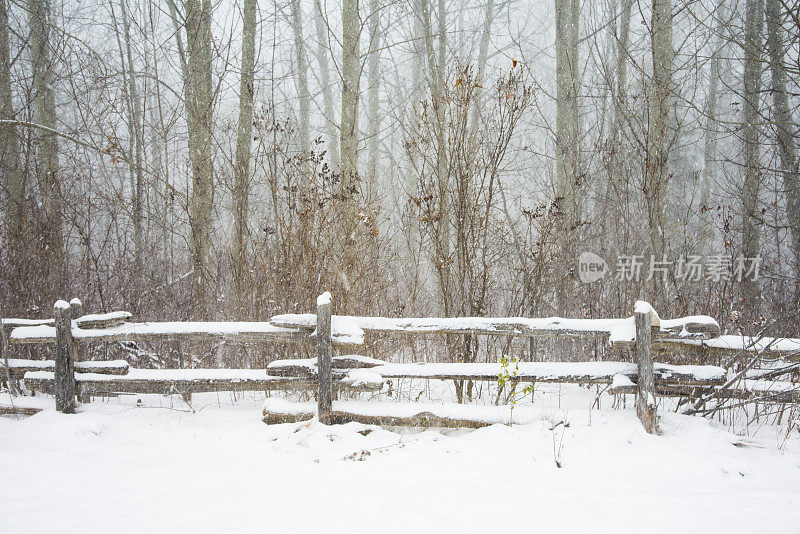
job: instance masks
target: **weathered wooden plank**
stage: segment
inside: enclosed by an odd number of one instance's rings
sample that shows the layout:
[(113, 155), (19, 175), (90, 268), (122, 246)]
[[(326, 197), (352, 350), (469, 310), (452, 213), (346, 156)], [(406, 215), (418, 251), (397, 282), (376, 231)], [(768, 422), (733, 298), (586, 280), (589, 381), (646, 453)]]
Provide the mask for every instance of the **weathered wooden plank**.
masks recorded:
[(11, 329), (18, 327), (47, 325), (54, 326), (54, 318), (42, 319), (34, 319), (12, 318), (2, 318), (0, 321), (4, 327)]
[(327, 425), (331, 424), (332, 386), (331, 359), (332, 355), (331, 340), (331, 294), (327, 292), (317, 298), (317, 326), (316, 330), (317, 342), (318, 401), (318, 413), (320, 422)]
[(100, 314), (89, 314), (85, 315), (81, 314), (76, 320), (77, 326), (83, 329), (104, 329), (122, 325), (127, 322), (132, 318), (132, 313), (125, 311), (117, 311)]
[[(157, 394), (210, 392), (219, 391), (278, 391), (291, 390), (312, 391), (317, 389), (317, 379), (271, 376), (266, 374), (266, 370), (240, 369), (171, 369), (165, 370), (143, 369), (131, 369), (127, 375), (118, 376), (89, 373), (79, 373), (75, 375), (77, 385), (89, 394), (128, 393), (150, 393)], [(46, 371), (30, 371), (23, 378), (26, 388), (30, 390), (51, 393), (54, 389), (54, 373)], [(343, 377), (333, 382), (333, 388), (338, 391), (374, 391), (375, 387), (369, 384), (354, 385)]]
[[(267, 373), (273, 376), (317, 377), (317, 358), (309, 358), (307, 359), (275, 360), (267, 366)], [(368, 369), (383, 365), (386, 365), (384, 361), (357, 355), (342, 355), (332, 357), (331, 365), (334, 376), (338, 373), (343, 374), (352, 369)]]
[[(80, 343), (103, 341), (215, 341), (238, 342), (273, 342), (316, 343), (315, 337), (305, 329), (292, 329), (276, 327), (269, 323), (243, 322), (151, 322), (147, 323), (126, 323), (120, 326), (103, 329), (74, 329), (73, 336)], [(10, 342), (17, 344), (31, 344), (54, 343), (56, 339), (55, 329), (47, 326), (15, 328), (11, 333)], [(352, 337), (342, 336), (332, 341), (334, 346), (349, 347), (357, 346), (363, 341)]]
[[(338, 321), (354, 325), (366, 332), (387, 333), (395, 332), (425, 334), (472, 334), (535, 337), (550, 337), (607, 338), (614, 342), (635, 339), (634, 318), (606, 319), (573, 319), (553, 317), (547, 318), (528, 318), (512, 317), (508, 318), (474, 317), (452, 318), (389, 318), (379, 317), (333, 316), (334, 327)], [(714, 319), (706, 316), (692, 316), (684, 318), (660, 321), (658, 336), (671, 337), (679, 336), (701, 338), (719, 335), (719, 326)], [(283, 314), (272, 317), (271, 323), (279, 327), (313, 329), (317, 325), (314, 314)]]
[(635, 315), (636, 335), (636, 358), (638, 365), (638, 375), (636, 404), (637, 414), (646, 431), (651, 434), (658, 434), (658, 429), (656, 409), (656, 397), (652, 348), (652, 332), (651, 313), (652, 307), (646, 303), (641, 301), (636, 303)]
[[(100, 374), (123, 375), (128, 373), (129, 365), (125, 360), (114, 360), (110, 361), (83, 361), (75, 362), (75, 373), (95, 373)], [(13, 379), (20, 379), (29, 371), (49, 371), (54, 372), (55, 368), (55, 360), (8, 359), (9, 368), (8, 369)], [(0, 372), (5, 372), (5, 362), (0, 361)]]
[(72, 328), (71, 311), (68, 303), (61, 301), (57, 301), (54, 306), (55, 327), (57, 336), (54, 381), (56, 410), (63, 413), (74, 413), (76, 405), (76, 390), (75, 386), (73, 344), (71, 332)]
[[(716, 398), (723, 399), (749, 400), (754, 399), (761, 399), (765, 402), (790, 404), (800, 402), (800, 388), (775, 390), (755, 388), (737, 387), (724, 390), (719, 390), (715, 387), (692, 386), (669, 384), (657, 385), (656, 390), (660, 396), (695, 398), (716, 391)], [(625, 386), (608, 390), (614, 394), (636, 394), (636, 386)]]
[[(635, 382), (639, 376), (637, 364), (625, 362), (522, 362), (507, 369), (516, 373), (512, 381), (525, 382), (604, 384), (611, 383), (616, 374), (624, 375)], [(435, 364), (388, 364), (369, 369), (387, 379), (408, 379), (419, 378), (445, 380), (497, 381), (503, 367), (498, 363), (461, 363)], [(654, 363), (654, 382), (658, 384), (666, 383), (692, 385), (718, 385), (724, 383), (726, 375), (725, 369), (713, 366), (677, 366)]]
[[(121, 393), (160, 394), (164, 395), (173, 394), (185, 394), (224, 391), (283, 391), (287, 390), (310, 391), (316, 389), (316, 380), (309, 380), (289, 378), (279, 379), (244, 380), (234, 379), (129, 379), (107, 380), (83, 380), (79, 374), (77, 382), (80, 388), (90, 395)], [(27, 389), (48, 393), (53, 390), (53, 379), (47, 378), (26, 376), (24, 380)]]
[(28, 407), (22, 406), (0, 405), (0, 415), (16, 415), (29, 416), (34, 415), (42, 411), (42, 408)]
[[(439, 417), (430, 412), (420, 412), (411, 416), (373, 415), (335, 410), (330, 413), (331, 424), (345, 424), (351, 422), (356, 422), (368, 425), (414, 427), (430, 428), (434, 427), (441, 428), (480, 428), (495, 424), (479, 420), (467, 419), (457, 419), (445, 417)], [(274, 413), (266, 411), (263, 415), (263, 421), (268, 424), (294, 423), (313, 419), (315, 412), (289, 413)]]

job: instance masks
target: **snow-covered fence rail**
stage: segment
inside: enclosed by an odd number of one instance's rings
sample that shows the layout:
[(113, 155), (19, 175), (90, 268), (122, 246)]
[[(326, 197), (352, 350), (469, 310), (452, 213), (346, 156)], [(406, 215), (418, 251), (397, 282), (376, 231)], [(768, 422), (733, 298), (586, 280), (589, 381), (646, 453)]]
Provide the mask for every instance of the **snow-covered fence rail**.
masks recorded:
[[(76, 389), (81, 395), (116, 393), (184, 393), (231, 390), (317, 390), (316, 414), (326, 424), (344, 417), (332, 402), (334, 389), (379, 390), (391, 379), (497, 380), (505, 374), (511, 384), (526, 382), (559, 382), (609, 384), (611, 393), (636, 393), (637, 411), (647, 431), (656, 432), (655, 395), (685, 394), (721, 387), (727, 380), (725, 369), (707, 365), (670, 365), (654, 362), (654, 354), (672, 350), (683, 353), (712, 349), (729, 354), (745, 351), (764, 353), (769, 350), (786, 355), (800, 351), (800, 340), (777, 340), (766, 342), (719, 335), (719, 326), (712, 317), (694, 316), (668, 320), (661, 319), (648, 303), (637, 302), (633, 317), (617, 319), (507, 318), (387, 318), (331, 315), (331, 296), (326, 293), (319, 298), (317, 313), (277, 315), (269, 322), (128, 322), (132, 316), (126, 312), (83, 315), (79, 301), (56, 303), (53, 321), (3, 320), (3, 326), (14, 325), (8, 340), (14, 344), (56, 343), (56, 360), (38, 362), (0, 358), (0, 364), (8, 378), (22, 376), (29, 388), (54, 392), (59, 411), (73, 410)], [(636, 362), (515, 362), (513, 370), (498, 363), (452, 363), (408, 364), (390, 363), (362, 356), (335, 356), (332, 348), (347, 349), (364, 345), (367, 333), (444, 334), (476, 334), (525, 337), (560, 337), (597, 338), (634, 353)], [(317, 343), (317, 359), (275, 361), (263, 370), (221, 369), (160, 370), (129, 369), (124, 362), (76, 362), (76, 356), (85, 344), (98, 341), (143, 341), (256, 341)], [(773, 392), (776, 399), (796, 399), (795, 390)], [(423, 420), (438, 421), (444, 418), (424, 416)], [(754, 394), (735, 392), (731, 396)]]
[[(40, 360), (13, 358), (9, 358), (4, 361), (0, 360), (0, 380), (6, 373), (6, 363), (8, 363), (8, 372), (12, 380), (17, 380), (22, 379), (27, 372), (40, 371), (45, 371), (54, 372), (55, 368), (55, 360)], [(128, 373), (129, 365), (127, 361), (123, 360), (111, 360), (109, 361), (77, 361), (74, 365), (76, 373), (90, 373), (108, 375), (124, 375)]]
[[(85, 344), (100, 341), (182, 341), (279, 342), (318, 343), (321, 355), (325, 346), (330, 359), (332, 346), (350, 347), (363, 344), (363, 334), (327, 328), (327, 335), (322, 337), (306, 330), (280, 327), (267, 322), (165, 322), (127, 323), (132, 314), (125, 312), (83, 315), (81, 302), (75, 298), (70, 304), (59, 300), (54, 306), (54, 320), (6, 320), (2, 324), (15, 327), (7, 338), (13, 344), (56, 344), (56, 360), (33, 360), (9, 359), (7, 353), (0, 357), (0, 370), (9, 383), (22, 377), (27, 388), (55, 394), (57, 410), (69, 413), (74, 412), (76, 393), (82, 401), (91, 395), (123, 393), (179, 393), (188, 398), (193, 393), (217, 391), (317, 390), (319, 382), (317, 378), (286, 376), (279, 373), (272, 375), (266, 370), (232, 369), (183, 369), (159, 370), (131, 369), (125, 361), (102, 362), (76, 361), (79, 352)], [(336, 381), (328, 380), (328, 405), (333, 391), (344, 389), (359, 391), (373, 390), (381, 385), (352, 378), (346, 372), (336, 372)]]
[[(305, 314), (278, 315), (271, 320), (275, 326), (315, 331), (320, 337), (331, 328), (362, 338), (366, 332), (425, 334), (475, 334), (535, 337), (605, 337), (612, 343), (632, 343), (638, 362), (515, 363), (510, 382), (562, 382), (615, 384), (621, 387), (633, 385), (637, 394), (637, 412), (648, 432), (657, 432), (655, 407), (656, 385), (687, 385), (708, 387), (723, 384), (727, 376), (724, 369), (711, 366), (671, 366), (653, 363), (653, 340), (677, 336), (690, 339), (699, 339), (719, 334), (719, 326), (712, 318), (701, 316), (662, 321), (649, 304), (637, 301), (634, 317), (623, 319), (591, 319), (461, 318), (398, 319), (348, 316), (329, 316), (329, 308), (320, 308), (317, 315)], [(497, 380), (506, 370), (499, 363), (389, 364), (368, 358), (350, 357), (351, 364), (365, 371), (362, 380), (379, 383), (389, 378), (420, 378), (450, 380)], [(322, 422), (344, 420), (349, 416), (340, 410), (333, 410), (327, 398), (329, 391), (325, 384), (330, 373), (330, 359), (320, 342), (319, 359), (313, 360), (272, 362), (267, 370), (284, 375), (319, 376), (319, 403), (317, 414)], [(267, 422), (287, 419), (287, 413), (274, 414), (265, 409), (264, 417)], [(449, 418), (425, 415), (422, 420), (440, 422)], [(418, 414), (398, 421), (417, 421)], [(304, 418), (309, 414), (301, 410), (297, 415)], [(365, 418), (351, 413), (357, 421)]]
[[(607, 339), (612, 343), (635, 342), (635, 325), (633, 317), (616, 319), (572, 319), (555, 317), (547, 318), (523, 318), (519, 317), (503, 318), (470, 317), (456, 318), (400, 318), (336, 316), (331, 317), (333, 331), (349, 332), (352, 337), (363, 336), (365, 332), (374, 333), (447, 334), (470, 334), (533, 337), (571, 337), (584, 338), (595, 337)], [(654, 339), (676, 338), (687, 339), (707, 339), (719, 335), (719, 325), (713, 318), (705, 316), (690, 316), (672, 320), (659, 320), (654, 322)], [(317, 322), (315, 314), (281, 314), (273, 317), (270, 322), (275, 326), (296, 329), (315, 330)]]
[[(127, 323), (108, 328), (89, 328), (73, 327), (73, 338), (80, 343), (104, 341), (182, 341), (180, 340), (247, 342), (282, 342), (315, 343), (315, 338), (305, 330), (279, 327), (275, 326), (268, 322), (146, 322), (142, 323)], [(18, 327), (11, 332), (10, 342), (16, 344), (33, 344), (52, 343), (56, 342), (56, 329), (48, 324), (34, 327)], [(363, 340), (345, 335), (341, 335), (332, 340), (334, 345), (347, 346), (356, 346), (362, 344)]]

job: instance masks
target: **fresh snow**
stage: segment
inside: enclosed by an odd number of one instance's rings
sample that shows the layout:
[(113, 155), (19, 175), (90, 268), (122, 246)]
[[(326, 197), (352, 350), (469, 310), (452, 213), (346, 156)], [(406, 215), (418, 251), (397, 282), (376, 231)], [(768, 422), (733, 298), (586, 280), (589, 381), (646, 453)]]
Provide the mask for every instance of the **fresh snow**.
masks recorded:
[(554, 407), (560, 386), (552, 386), (536, 401), (544, 406), (517, 405), (513, 417), (528, 424), (458, 431), (385, 429), (353, 423), (329, 428), (315, 421), (269, 426), (260, 422), (263, 394), (195, 394), (192, 411), (176, 396), (131, 395), (81, 406), (77, 415), (63, 415), (49, 409), (29, 418), (0, 417), (0, 532), (15, 533), (215, 533), (223, 532), (480, 533), (532, 531), (614, 533), (643, 529), (650, 534), (709, 531), (730, 533), (795, 532), (800, 521), (800, 447), (796, 430), (786, 443), (776, 429), (764, 426), (755, 437), (739, 437), (704, 419), (661, 411), (661, 437), (645, 434), (633, 409), (588, 411), (593, 395), (577, 386), (563, 387), (577, 395), (569, 410)]
[[(268, 322), (193, 322), (155, 322), (131, 323), (104, 329), (91, 329), (73, 328), (73, 338), (84, 339), (101, 338), (116, 335), (122, 337), (127, 336), (148, 335), (162, 336), (187, 334), (203, 334), (222, 335), (271, 333), (278, 334), (290, 334), (297, 331), (290, 329), (277, 327)], [(55, 328), (51, 326), (41, 325), (40, 326), (20, 327), (14, 329), (11, 333), (11, 340), (22, 340), (30, 338), (55, 338)], [(85, 320), (86, 315), (80, 319)]]
[(384, 378), (379, 374), (367, 369), (356, 368), (349, 370), (347, 374), (341, 379), (341, 382), (352, 387), (358, 388), (363, 387), (374, 389), (379, 389), (384, 386), (385, 382)]
[[(545, 318), (499, 317), (495, 318), (479, 317), (439, 318), (398, 318), (343, 316), (333, 315), (332, 320), (332, 329), (339, 320), (350, 328), (357, 328), (366, 331), (401, 332), (425, 333), (430, 332), (456, 332), (473, 331), (522, 334), (526, 332), (563, 331), (581, 332), (587, 334), (608, 335), (611, 343), (635, 340), (635, 322), (633, 317), (613, 319), (576, 319), (555, 317)], [(309, 328), (316, 328), (316, 314), (283, 314), (274, 316), (271, 320), (274, 324), (286, 327)], [(674, 328), (690, 323), (719, 326), (713, 318), (705, 316), (692, 316), (690, 317), (659, 321), (662, 329)], [(686, 336), (691, 335), (684, 330), (681, 335)]]
[(86, 322), (93, 322), (115, 320), (121, 320), (126, 321), (133, 317), (129, 311), (115, 311), (105, 313), (89, 314), (83, 315), (77, 319), (77, 323)]
[(656, 327), (660, 327), (660, 317), (650, 303), (640, 300), (635, 302), (634, 309), (634, 313), (648, 313), (651, 317), (651, 326)]

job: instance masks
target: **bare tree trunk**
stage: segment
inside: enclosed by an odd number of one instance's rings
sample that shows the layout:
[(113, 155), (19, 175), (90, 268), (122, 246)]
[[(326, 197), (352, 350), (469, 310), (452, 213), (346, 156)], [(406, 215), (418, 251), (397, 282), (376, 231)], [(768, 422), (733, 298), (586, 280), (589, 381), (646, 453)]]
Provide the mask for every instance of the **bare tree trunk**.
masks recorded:
[(248, 235), (248, 223), (250, 184), (250, 163), (253, 123), (255, 37), (256, 31), (256, 22), (257, 0), (244, 0), (243, 14), (242, 64), (240, 81), (239, 112), (234, 179), (233, 202), (234, 234), (232, 261), (232, 269), (234, 281), (234, 287), (237, 297), (237, 314), (243, 314), (244, 295), (247, 287), (247, 270), (246, 243)]
[(299, 102), (298, 140), (299, 150), (304, 152), (308, 150), (310, 146), (309, 141), (309, 122), (310, 96), (308, 88), (308, 81), (307, 62), (305, 50), (302, 23), (302, 14), (300, 0), (291, 0), (291, 14), (294, 37), (297, 72), (297, 87)]
[(559, 272), (558, 289), (560, 293), (558, 300), (559, 313), (564, 314), (569, 312), (568, 306), (574, 303), (574, 280), (570, 273), (570, 267), (575, 261), (574, 254), (579, 214), (577, 197), (580, 184), (578, 84), (579, 0), (555, 0), (556, 29), (556, 195), (561, 214), (561, 225), (559, 233), (559, 249), (560, 257), (557, 268)]
[[(144, 265), (143, 261), (145, 242), (143, 226), (144, 219), (143, 212), (145, 189), (145, 182), (143, 170), (143, 127), (141, 105), (133, 62), (132, 54), (130, 22), (125, 1), (120, 0), (120, 5), (122, 21), (122, 32), (117, 25), (112, 3), (111, 11), (120, 53), (122, 60), (123, 77), (126, 82), (127, 92), (126, 104), (128, 116), (128, 129), (131, 142), (133, 159), (129, 163), (132, 191), (134, 238), (134, 272), (133, 311), (137, 312), (139, 308), (138, 301), (143, 295), (143, 289)], [(124, 39), (124, 47), (120, 37), (120, 33)]]
[[(477, 65), (477, 70), (476, 83), (483, 84), (484, 80), (486, 66), (488, 59), (488, 51), (491, 38), (491, 31), (494, 18), (494, 12), (495, 4), (494, 0), (487, 0), (485, 10), (483, 28), (480, 41)], [(476, 93), (472, 119), (473, 128), (477, 128), (482, 115), (483, 107), (483, 91)]]
[[(672, 39), (672, 8), (670, 0), (652, 0), (652, 20), (651, 24), (652, 52), (652, 78), (650, 83), (648, 132), (644, 182), (644, 190), (649, 227), (651, 252), (659, 261), (666, 252), (666, 199), (669, 176), (669, 162), (668, 157), (670, 145), (669, 112), (671, 106), (673, 62), (674, 55)], [(660, 277), (654, 276), (650, 302), (664, 302), (664, 284)]]
[(767, 27), (767, 46), (769, 54), (772, 83), (773, 115), (783, 178), (783, 186), (786, 196), (786, 213), (790, 231), (791, 248), (795, 258), (795, 276), (800, 280), (800, 173), (795, 142), (796, 129), (793, 125), (788, 100), (784, 59), (786, 52), (783, 30), (780, 24), (782, 17), (780, 0), (766, 0), (765, 4)]
[(367, 177), (371, 194), (379, 184), (378, 178), (379, 164), (380, 108), (380, 57), (381, 53), (380, 12), (381, 7), (378, 0), (370, 0), (369, 29), (370, 38), (367, 80), (368, 80), (368, 112), (369, 124), (367, 144), (368, 160)]
[(323, 109), (327, 142), (327, 149), (331, 168), (335, 171), (339, 169), (339, 136), (336, 131), (336, 123), (333, 94), (328, 62), (328, 49), (326, 45), (328, 32), (322, 10), (321, 0), (315, 0), (314, 18), (317, 37), (317, 59), (320, 83), (323, 96)]
[(720, 58), (723, 47), (722, 31), (724, 30), (725, 8), (725, 0), (720, 0), (717, 5), (716, 13), (715, 36), (714, 48), (711, 56), (706, 109), (706, 120), (704, 154), (704, 164), (702, 176), (699, 219), (700, 225), (699, 236), (702, 250), (706, 250), (711, 242), (713, 232), (709, 207), (711, 188), (717, 173), (717, 143), (718, 131), (717, 111), (718, 89), (720, 74)]
[(438, 61), (433, 39), (431, 9), (429, 0), (420, 0), (426, 53), (428, 78), (431, 94), (431, 101), (435, 116), (436, 154), (436, 177), (439, 221), (436, 223), (434, 231), (434, 264), (438, 277), (441, 298), (442, 312), (447, 316), (453, 312), (453, 293), (451, 285), (451, 217), (449, 184), (450, 180), (447, 156), (446, 107), (444, 96), (446, 45), (446, 10), (443, 2), (439, 1), (438, 26)]
[[(616, 44), (617, 45), (615, 82), (616, 88), (613, 108), (614, 114), (609, 135), (609, 165), (610, 173), (608, 201), (612, 206), (617, 204), (617, 200), (626, 196), (627, 182), (622, 176), (623, 168), (621, 164), (621, 137), (627, 110), (627, 79), (629, 55), (628, 48), (629, 44), (631, 13), (633, 0), (621, 0), (620, 20)], [(606, 209), (607, 219), (606, 228), (613, 226), (612, 218), (615, 217), (613, 209)]]
[(342, 5), (342, 91), (340, 136), (341, 156), (340, 189), (341, 204), (340, 215), (340, 229), (342, 240), (342, 263), (340, 275), (342, 279), (344, 294), (341, 302), (343, 309), (349, 309), (355, 291), (357, 254), (356, 247), (357, 219), (356, 214), (359, 192), (358, 153), (360, 77), (361, 70), (360, 55), (360, 34), (361, 28), (358, 0), (343, 0)]
[(59, 163), (58, 140), (56, 135), (57, 123), (54, 92), (52, 86), (53, 75), (52, 68), (50, 34), (50, 5), (48, 0), (28, 0), (28, 9), (30, 17), (30, 42), (33, 73), (33, 90), (34, 122), (47, 129), (36, 128), (32, 135), (34, 145), (38, 147), (37, 168), (36, 172), (41, 196), (44, 237), (44, 254), (49, 290), (44, 292), (51, 301), (56, 299), (58, 294), (63, 292), (66, 284), (65, 255), (62, 215), (62, 196)]
[[(26, 218), (25, 203), (26, 185), (25, 176), (20, 165), (19, 140), (16, 125), (5, 123), (0, 126), (0, 172), (2, 172), (3, 188), (6, 193), (6, 204), (5, 223), (11, 273), (9, 279), (13, 281), (12, 290), (20, 296), (23, 283), (25, 239), (25, 222)], [(11, 64), (7, 1), (0, 0), (0, 119), (7, 121), (14, 120), (15, 116), (12, 101)]]
[(211, 289), (210, 255), (211, 251), (210, 235), (213, 188), (212, 142), (213, 100), (211, 40), (211, 0), (185, 0), (185, 21), (187, 40), (187, 67), (189, 80), (186, 107), (187, 115), (191, 116), (189, 135), (190, 158), (193, 174), (193, 184), (190, 209), (192, 236), (194, 318), (205, 319), (210, 317)]
[(358, 0), (344, 0), (342, 4), (343, 43), (342, 72), (342, 101), (340, 138), (341, 152), (341, 193), (346, 198), (354, 196), (357, 188), (358, 170), (358, 118), (360, 87), (360, 28), (359, 5)]
[[(754, 257), (759, 254), (761, 217), (758, 212), (760, 172), (759, 153), (759, 108), (761, 85), (761, 59), (763, 16), (763, 0), (746, 0), (745, 39), (743, 142), (744, 181), (742, 191), (742, 254), (746, 257)], [(758, 281), (747, 277), (742, 282), (742, 310), (747, 310), (746, 317), (750, 319), (760, 316), (761, 296)]]

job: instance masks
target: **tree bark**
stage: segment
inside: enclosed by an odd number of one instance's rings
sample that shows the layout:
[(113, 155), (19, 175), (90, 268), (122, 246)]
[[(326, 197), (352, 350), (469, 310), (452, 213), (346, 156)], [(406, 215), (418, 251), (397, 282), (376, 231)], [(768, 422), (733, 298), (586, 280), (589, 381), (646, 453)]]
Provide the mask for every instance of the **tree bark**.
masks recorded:
[(791, 247), (795, 260), (794, 273), (796, 278), (800, 280), (800, 177), (795, 140), (796, 130), (793, 124), (789, 107), (784, 60), (786, 49), (783, 29), (780, 24), (782, 17), (780, 0), (765, 0), (767, 28), (767, 46), (770, 62), (773, 108), (773, 120), (775, 128), (786, 200), (786, 214), (790, 232)]
[(367, 171), (367, 177), (371, 199), (378, 183), (380, 134), (380, 59), (381, 55), (380, 4), (378, 0), (370, 0), (369, 29), (370, 36), (367, 81), (368, 85), (368, 113), (369, 125), (367, 143), (368, 162)]
[(321, 0), (315, 0), (314, 19), (317, 37), (317, 48), (316, 57), (318, 66), (319, 80), (323, 96), (323, 109), (327, 142), (328, 160), (333, 171), (339, 170), (339, 136), (336, 131), (337, 122), (335, 115), (333, 93), (328, 62), (328, 48), (326, 44), (328, 32), (322, 10)]
[(359, 6), (358, 0), (344, 0), (342, 4), (343, 43), (342, 70), (342, 100), (340, 142), (341, 148), (341, 193), (346, 199), (355, 196), (358, 176), (358, 118), (360, 87), (360, 29)]
[(308, 88), (308, 73), (302, 25), (302, 13), (300, 0), (292, 0), (291, 5), (291, 14), (294, 37), (297, 73), (296, 75), (299, 104), (298, 131), (298, 147), (301, 152), (307, 151), (310, 147), (309, 140), (309, 122), (310, 96)]
[[(651, 253), (659, 262), (667, 252), (666, 231), (666, 202), (667, 188), (670, 174), (668, 157), (670, 145), (669, 116), (672, 99), (672, 80), (674, 52), (672, 38), (672, 6), (670, 0), (652, 0), (651, 36), (652, 40), (652, 77), (650, 82), (648, 135), (644, 179), (644, 190), (647, 212)], [(651, 301), (655, 304), (665, 302), (664, 285), (661, 277), (653, 276)]]
[[(476, 83), (483, 85), (488, 55), (489, 46), (491, 39), (491, 31), (494, 18), (494, 14), (495, 4), (494, 0), (487, 0), (485, 9), (482, 34), (481, 35), (477, 65)], [(475, 103), (473, 109), (472, 124), (474, 128), (478, 128), (483, 109), (483, 100), (482, 96), (484, 91), (478, 91), (475, 96)]]
[[(613, 116), (609, 138), (609, 167), (610, 177), (608, 185), (609, 192), (606, 196), (608, 202), (613, 206), (617, 206), (620, 199), (624, 199), (627, 195), (628, 181), (623, 178), (622, 152), (621, 145), (622, 135), (627, 109), (627, 75), (628, 71), (630, 24), (633, 0), (621, 0), (620, 19), (618, 31), (616, 38), (616, 65), (615, 80), (616, 90), (614, 95)], [(606, 228), (614, 227), (615, 209), (605, 209), (606, 219)]]
[(50, 25), (50, 0), (28, 0), (28, 9), (30, 17), (30, 41), (33, 78), (32, 89), (34, 113), (34, 123), (43, 126), (47, 129), (35, 129), (31, 134), (34, 144), (38, 148), (36, 173), (41, 197), (44, 238), (44, 256), (46, 276), (49, 286), (49, 291), (45, 291), (46, 297), (55, 300), (56, 296), (64, 289), (66, 276), (63, 228), (63, 202), (62, 198), (57, 135), (53, 132), (57, 131), (57, 120), (53, 87), (53, 66), (51, 58)]
[(211, 0), (185, 0), (185, 22), (187, 41), (187, 57), (188, 91), (186, 105), (187, 116), (191, 116), (189, 135), (189, 146), (193, 183), (190, 206), (191, 216), (193, 275), (193, 316), (197, 319), (206, 319), (210, 317), (211, 287), (210, 257), (211, 249), (210, 236), (213, 187), (212, 142), (213, 100), (211, 40)]
[[(143, 263), (145, 243), (144, 228), (143, 201), (145, 193), (145, 181), (143, 169), (143, 126), (141, 104), (133, 63), (131, 40), (130, 20), (124, 0), (120, 0), (120, 5), (122, 21), (122, 32), (113, 20), (122, 62), (123, 75), (127, 88), (126, 106), (128, 115), (128, 128), (132, 149), (133, 158), (129, 163), (131, 182), (133, 210), (134, 242), (134, 296), (132, 304), (134, 313), (139, 310), (137, 301), (143, 296), (144, 261)], [(124, 46), (120, 38), (121, 33), (124, 41)], [(112, 17), (115, 19), (112, 3)]]
[(556, 201), (560, 214), (560, 226), (558, 236), (558, 252), (560, 257), (557, 263), (558, 277), (557, 286), (558, 296), (558, 310), (561, 315), (569, 314), (569, 305), (574, 305), (574, 280), (570, 268), (575, 262), (575, 249), (579, 218), (578, 197), (581, 177), (579, 147), (579, 121), (578, 98), (579, 87), (578, 72), (579, 50), (579, 0), (555, 0), (556, 32)]
[(247, 285), (247, 270), (246, 243), (248, 235), (248, 223), (250, 184), (250, 164), (253, 122), (255, 40), (257, 0), (244, 0), (243, 14), (242, 64), (241, 69), (239, 103), (239, 112), (234, 179), (233, 201), (234, 235), (232, 262), (232, 269), (237, 300), (237, 313), (242, 315)]
[(357, 232), (358, 228), (356, 212), (360, 188), (358, 168), (359, 157), (358, 148), (358, 137), (360, 82), (361, 65), (360, 60), (360, 34), (361, 28), (358, 0), (342, 0), (342, 91), (340, 137), (341, 159), (339, 195), (341, 200), (339, 214), (342, 257), (341, 271), (342, 285), (342, 310), (350, 310), (355, 291), (357, 265)]
[[(25, 226), (26, 216), (25, 203), (26, 187), (25, 176), (20, 165), (19, 141), (16, 126), (10, 123), (0, 124), (0, 167), (6, 198), (5, 226), (8, 245), (12, 285), (13, 290), (20, 296), (23, 282), (25, 241)], [(15, 120), (12, 98), (11, 73), (11, 62), (7, 0), (0, 0), (0, 119), (7, 121)]]
[[(746, 257), (754, 257), (760, 253), (760, 236), (761, 216), (758, 210), (759, 200), (760, 167), (759, 158), (759, 108), (761, 85), (761, 59), (763, 16), (763, 0), (747, 0), (746, 5), (745, 35), (744, 96), (743, 125), (743, 156), (744, 178), (742, 193), (742, 246), (741, 253)], [(760, 314), (761, 302), (761, 295), (758, 281), (748, 277), (743, 280), (741, 285), (742, 295), (742, 310), (746, 310), (745, 317), (749, 319), (757, 318)]]
[(710, 206), (711, 187), (715, 180), (717, 172), (717, 144), (718, 128), (717, 111), (718, 89), (720, 77), (720, 58), (724, 44), (722, 36), (726, 11), (725, 1), (721, 0), (717, 3), (714, 47), (710, 61), (707, 101), (706, 108), (706, 121), (704, 151), (704, 163), (702, 176), (699, 213), (700, 228), (699, 237), (702, 250), (708, 250), (713, 235)]

